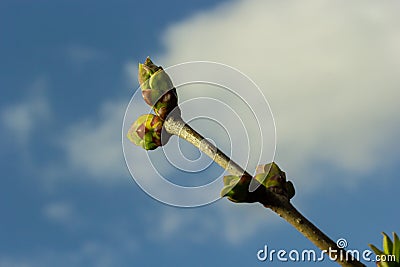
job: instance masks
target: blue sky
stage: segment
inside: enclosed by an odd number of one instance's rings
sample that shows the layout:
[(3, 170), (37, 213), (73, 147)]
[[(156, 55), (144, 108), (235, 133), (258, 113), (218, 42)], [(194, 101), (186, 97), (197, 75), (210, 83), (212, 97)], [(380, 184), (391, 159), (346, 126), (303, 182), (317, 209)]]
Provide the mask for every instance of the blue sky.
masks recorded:
[[(206, 266), (246, 266), (281, 265), (276, 262), (257, 262), (256, 253), (266, 244), (273, 249), (303, 249), (314, 248), (312, 244), (273, 213), (257, 205), (236, 205), (224, 199), (203, 207), (187, 209), (168, 206), (156, 201), (143, 192), (132, 179), (125, 165), (121, 144), (121, 127), (125, 109), (138, 85), (135, 76), (137, 64), (150, 54), (156, 63), (167, 66), (192, 60), (209, 60), (231, 65), (251, 77), (266, 95), (275, 118), (277, 138), (276, 160), (296, 186), (295, 206), (335, 240), (341, 237), (348, 239), (349, 248), (367, 249), (368, 242), (380, 245), (381, 232), (399, 232), (398, 224), (399, 216), (395, 208), (400, 183), (398, 178), (400, 149), (397, 138), (400, 133), (398, 107), (400, 76), (400, 20), (395, 11), (400, 7), (396, 1), (379, 2), (371, 1), (311, 1), (304, 5), (297, 2), (217, 1), (173, 2), (83, 1), (0, 1), (0, 81), (1, 175), (0, 198), (0, 266)], [(221, 175), (214, 165), (209, 175)], [(297, 266), (310, 266), (311, 263), (291, 263)], [(324, 262), (324, 267), (336, 264)]]

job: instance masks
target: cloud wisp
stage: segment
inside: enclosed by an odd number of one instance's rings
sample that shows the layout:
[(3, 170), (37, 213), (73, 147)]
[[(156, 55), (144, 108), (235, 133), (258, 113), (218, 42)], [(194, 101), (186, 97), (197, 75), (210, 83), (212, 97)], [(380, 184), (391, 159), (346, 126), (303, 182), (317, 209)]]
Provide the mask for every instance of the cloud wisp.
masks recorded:
[[(221, 62), (236, 67), (254, 79), (267, 97), (275, 117), (277, 129), (277, 158), (289, 173), (303, 178), (295, 183), (301, 186), (312, 183), (321, 183), (316, 176), (307, 174), (318, 163), (355, 175), (354, 179), (362, 179), (362, 175), (384, 164), (393, 163), (381, 154), (397, 154), (391, 147), (399, 130), (400, 117), (396, 111), (400, 82), (399, 68), (400, 60), (400, 20), (394, 11), (400, 6), (396, 1), (377, 2), (373, 1), (354, 1), (350, 3), (343, 1), (311, 1), (304, 3), (289, 1), (280, 2), (266, 1), (238, 1), (198, 15), (178, 24), (171, 26), (164, 36), (166, 51), (161, 57), (161, 62), (166, 65), (193, 60), (208, 60)], [(331, 183), (346, 184), (350, 180), (344, 177)]]
[[(252, 78), (266, 95), (274, 115), (277, 129), (277, 160), (290, 177), (300, 177), (292, 181), (305, 192), (313, 193), (322, 185), (345, 187), (362, 182), (364, 174), (386, 164), (391, 164), (390, 158), (381, 155), (398, 155), (392, 145), (400, 132), (397, 100), (400, 96), (400, 65), (400, 19), (394, 11), (398, 9), (398, 1), (377, 2), (373, 1), (310, 1), (306, 4), (292, 1), (237, 1), (227, 3), (213, 10), (201, 13), (171, 26), (164, 34), (165, 51), (156, 60), (164, 66), (195, 60), (205, 60), (221, 62), (237, 68)], [(117, 101), (104, 105), (99, 112), (100, 118), (88, 118), (70, 127), (63, 139), (67, 161), (73, 169), (82, 170), (101, 181), (124, 171), (120, 140), (120, 134), (124, 105)], [(317, 175), (324, 171), (318, 165), (336, 169), (340, 172), (350, 174), (324, 181)], [(178, 216), (165, 220), (165, 233), (172, 232), (180, 225), (180, 220), (192, 223)], [(233, 145), (240, 150), (245, 142), (240, 142), (240, 138), (232, 136)], [(128, 62), (127, 69), (132, 71), (132, 77), (136, 77), (136, 69)], [(243, 236), (253, 234), (254, 230), (242, 232)], [(183, 98), (190, 99), (191, 95), (186, 93)]]

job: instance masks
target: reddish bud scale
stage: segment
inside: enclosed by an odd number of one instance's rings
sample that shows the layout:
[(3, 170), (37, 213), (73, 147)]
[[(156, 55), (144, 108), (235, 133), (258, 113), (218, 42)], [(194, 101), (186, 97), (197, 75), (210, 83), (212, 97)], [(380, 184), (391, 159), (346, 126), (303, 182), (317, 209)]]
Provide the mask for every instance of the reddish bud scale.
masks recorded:
[(176, 108), (178, 107), (178, 100), (176, 90), (174, 87), (170, 78), (166, 73), (160, 66), (156, 66), (148, 57), (143, 64), (139, 64), (138, 79), (141, 87), (142, 93), (143, 98), (148, 105), (152, 107), (157, 115), (163, 120), (165, 120), (169, 114)]
[(141, 116), (133, 123), (128, 132), (127, 136), (130, 141), (136, 145), (141, 146), (147, 150), (152, 150), (167, 143), (171, 135), (164, 131), (163, 130), (163, 121), (159, 116), (152, 114), (147, 114)]

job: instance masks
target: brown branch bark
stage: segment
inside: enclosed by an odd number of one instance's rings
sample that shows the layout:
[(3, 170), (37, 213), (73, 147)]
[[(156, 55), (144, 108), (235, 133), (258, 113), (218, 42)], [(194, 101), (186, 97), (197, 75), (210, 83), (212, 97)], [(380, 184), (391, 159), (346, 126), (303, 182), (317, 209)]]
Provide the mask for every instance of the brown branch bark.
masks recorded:
[[(341, 265), (348, 267), (353, 266), (360, 267), (365, 265), (358, 261), (349, 257), (346, 259), (346, 251), (338, 247), (336, 243), (332, 240), (298, 211), (287, 199), (280, 195), (270, 192), (268, 194), (268, 203), (261, 203), (267, 208), (269, 208), (284, 219), (319, 248), (327, 253), (331, 252), (330, 257), (336, 258), (336, 262)], [(183, 121), (180, 116), (169, 116), (164, 124), (164, 128), (169, 134), (176, 135), (182, 138), (195, 146), (211, 158), (218, 164), (232, 175), (241, 176), (246, 175), (252, 177), (246, 171), (233, 161), (220, 150)]]

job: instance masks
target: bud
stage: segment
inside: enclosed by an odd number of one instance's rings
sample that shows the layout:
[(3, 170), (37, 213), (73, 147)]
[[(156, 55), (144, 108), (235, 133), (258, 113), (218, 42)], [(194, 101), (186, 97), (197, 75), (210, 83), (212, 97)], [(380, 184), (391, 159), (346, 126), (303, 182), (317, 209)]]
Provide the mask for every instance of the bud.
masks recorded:
[(275, 162), (267, 164), (258, 166), (257, 169), (258, 174), (254, 178), (266, 188), (275, 193), (286, 196), (290, 200), (295, 194), (295, 190), (292, 182), (286, 180), (286, 174), (278, 166)]
[(175, 108), (177, 108), (178, 103), (176, 90), (170, 78), (162, 68), (161, 66), (156, 66), (148, 57), (143, 64), (139, 63), (138, 74), (138, 80), (140, 84), (142, 92), (142, 95), (146, 103), (152, 107), (157, 115), (163, 120), (165, 120), (169, 113)]
[(132, 125), (129, 130), (127, 134), (127, 138), (134, 144), (142, 147), (147, 150), (153, 150), (162, 145), (166, 143), (169, 139), (171, 135), (166, 132), (162, 135), (163, 123), (159, 116), (151, 114), (146, 114), (140, 116)]
[(286, 181), (286, 177), (285, 172), (281, 171), (279, 167), (273, 162), (272, 163), (258, 166), (257, 169), (257, 173), (254, 178), (260, 186), (253, 192), (249, 192), (249, 188), (251, 177), (243, 176), (242, 177), (230, 175), (224, 177), (224, 186), (221, 192), (221, 197), (228, 197), (228, 199), (234, 202), (260, 202), (265, 203), (267, 195), (265, 189), (284, 196), (289, 200), (294, 196), (295, 192), (294, 186), (290, 181)]
[(249, 194), (248, 187), (250, 183), (251, 177), (242, 176), (242, 177), (237, 176), (233, 175), (229, 175), (223, 177), (224, 186), (220, 194), (222, 198), (223, 197), (227, 197), (230, 201), (238, 203), (246, 202), (246, 203), (250, 202), (254, 202), (256, 201), (251, 201), (250, 198)]

